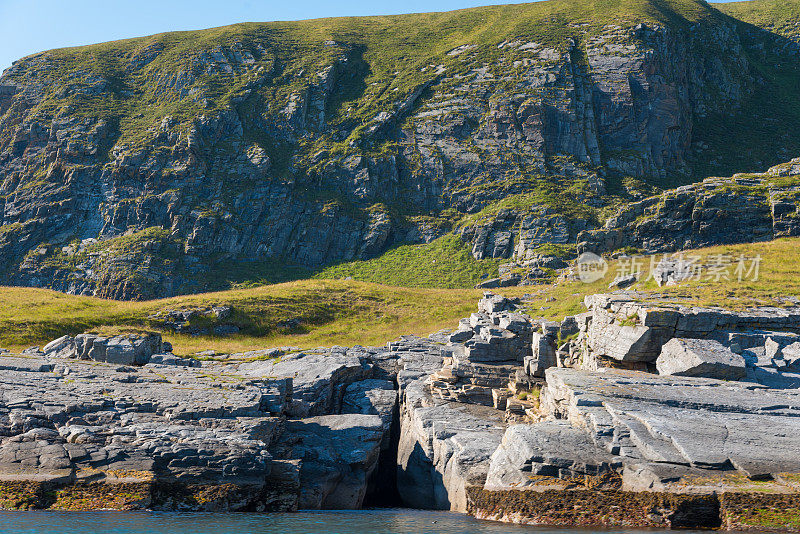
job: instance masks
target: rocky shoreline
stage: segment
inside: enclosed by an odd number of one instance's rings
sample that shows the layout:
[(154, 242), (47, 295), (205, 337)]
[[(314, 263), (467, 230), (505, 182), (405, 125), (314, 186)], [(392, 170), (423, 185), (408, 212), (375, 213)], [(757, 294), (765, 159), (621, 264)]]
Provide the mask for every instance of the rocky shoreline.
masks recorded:
[(388, 504), (458, 511), (484, 518), (518, 523), (587, 526), (682, 527), (800, 531), (800, 337), (800, 308), (762, 308), (743, 311), (691, 308), (629, 292), (587, 297), (587, 312), (555, 323), (537, 320), (526, 313), (525, 302), (487, 294), (474, 314), (451, 332), (440, 332), (427, 338), (407, 336), (381, 347), (332, 347), (303, 351), (288, 347), (197, 360), (173, 356), (157, 335), (108, 338), (87, 335), (61, 338), (39, 350), (0, 357), (0, 509), (139, 509), (229, 511), (290, 511), (300, 509), (349, 509)]

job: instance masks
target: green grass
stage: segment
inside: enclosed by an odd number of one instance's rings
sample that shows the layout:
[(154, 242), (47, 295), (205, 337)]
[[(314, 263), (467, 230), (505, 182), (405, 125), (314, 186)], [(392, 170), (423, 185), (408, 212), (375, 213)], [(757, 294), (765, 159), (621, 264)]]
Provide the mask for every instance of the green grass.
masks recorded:
[(475, 260), (471, 255), (469, 247), (457, 236), (449, 234), (428, 244), (398, 246), (391, 249), (375, 259), (345, 263), (328, 267), (313, 276), (317, 278), (329, 278), (340, 279), (350, 277), (356, 280), (408, 287), (470, 288), (482, 280), (498, 276), (498, 265), (509, 260), (502, 259)]
[[(47, 97), (34, 112), (47, 117), (69, 108), (70, 115), (103, 117), (120, 127), (119, 143), (135, 146), (147, 140), (149, 130), (167, 115), (186, 129), (195, 116), (232, 107), (263, 110), (265, 101), (270, 103), (267, 115), (274, 115), (292, 95), (315, 81), (316, 74), (342, 55), (342, 49), (325, 42), (342, 43), (351, 55), (350, 77), (343, 77), (329, 102), (330, 126), (347, 123), (356, 126), (349, 139), (358, 141), (365, 126), (379, 110), (391, 109), (421, 84), (433, 79), (432, 69), (422, 72), (425, 65), (445, 63), (454, 71), (464, 67), (460, 58), (447, 56), (447, 52), (462, 45), (477, 45), (473, 52), (476, 62), (497, 59), (499, 42), (521, 38), (564, 49), (569, 38), (600, 30), (605, 24), (646, 21), (687, 27), (695, 21), (717, 17), (717, 12), (700, 0), (550, 0), (543, 2), (474, 8), (449, 12), (390, 16), (334, 18), (292, 22), (244, 23), (198, 31), (176, 32), (45, 52), (53, 67), (45, 76), (48, 89)], [(200, 53), (219, 48), (227, 50), (234, 46), (255, 56), (255, 62), (249, 69), (234, 73), (206, 72), (197, 63)], [(73, 92), (76, 87), (88, 83), (87, 72), (103, 77), (111, 91), (96, 95)], [(276, 162), (285, 161), (284, 151), (250, 129), (245, 134), (260, 142)], [(339, 146), (344, 152), (350, 144), (332, 142), (326, 138), (320, 140), (329, 151)], [(176, 89), (176, 77), (181, 72), (186, 83), (183, 94)], [(258, 89), (245, 96), (254, 81)], [(161, 50), (153, 59), (147, 55), (153, 50)]]
[(525, 193), (511, 194), (489, 204), (477, 213), (465, 215), (456, 225), (463, 226), (483, 222), (493, 218), (500, 211), (506, 209), (521, 211), (529, 211), (533, 208), (550, 208), (551, 213), (558, 213), (569, 219), (580, 219), (597, 222), (599, 213), (597, 209), (575, 200), (587, 195), (585, 181), (580, 180), (568, 181), (559, 184), (551, 180), (541, 179), (528, 186), (534, 189)]
[[(660, 296), (665, 303), (719, 307), (729, 309), (741, 309), (751, 306), (785, 306), (779, 298), (789, 296), (800, 297), (800, 258), (796, 253), (800, 238), (785, 238), (768, 242), (747, 244), (718, 246), (684, 252), (685, 258), (697, 256), (700, 264), (713, 264), (717, 256), (724, 255), (736, 259), (743, 255), (747, 258), (746, 265), (750, 266), (750, 258), (758, 256), (762, 258), (758, 280), (752, 281), (746, 275), (740, 283), (731, 266), (729, 279), (689, 281), (670, 287), (659, 287), (650, 276), (651, 258), (657, 263), (664, 255), (640, 256), (642, 277), (639, 282), (629, 288)], [(534, 296), (527, 305), (528, 313), (554, 320), (585, 311), (584, 296), (612, 291), (608, 286), (620, 272), (621, 267), (619, 260), (610, 260), (608, 271), (602, 279), (589, 284), (578, 281), (564, 281), (544, 286), (536, 286), (529, 292)]]
[(715, 8), (735, 18), (756, 26), (767, 29), (780, 35), (791, 37), (800, 36), (800, 3), (796, 0), (749, 0), (744, 1), (714, 4)]
[[(454, 327), (458, 319), (471, 313), (481, 292), (477, 290), (456, 290), (401, 288), (353, 281), (308, 280), (259, 287), (141, 302), (128, 302), (73, 296), (41, 289), (0, 287), (0, 347), (18, 350), (34, 344), (42, 344), (61, 335), (90, 331), (111, 334), (140, 330), (163, 331), (165, 339), (173, 342), (177, 354), (189, 354), (209, 349), (225, 352), (236, 352), (273, 346), (296, 345), (307, 348), (340, 344), (380, 345), (403, 334), (428, 334), (445, 327)], [(241, 333), (228, 337), (178, 335), (163, 330), (161, 322), (147, 318), (160, 311), (206, 308), (214, 305), (230, 305), (233, 310), (232, 317), (223, 321), (209, 319), (197, 322), (208, 328), (218, 324), (232, 324), (241, 327)], [(279, 323), (293, 319), (301, 321), (299, 328), (282, 328)]]
[[(49, 290), (26, 288), (0, 288), (0, 346), (17, 350), (35, 344), (42, 344), (62, 335), (91, 331), (111, 333), (145, 330), (162, 330), (160, 321), (148, 319), (152, 314), (173, 310), (207, 308), (213, 305), (230, 305), (233, 309), (232, 317), (226, 320), (204, 319), (201, 325), (232, 324), (241, 327), (241, 333), (230, 337), (177, 335), (164, 331), (165, 338), (174, 343), (176, 354), (190, 354), (209, 349), (225, 352), (236, 352), (274, 346), (293, 345), (304, 347), (359, 344), (370, 345), (382, 344), (404, 334), (428, 334), (443, 328), (454, 328), (459, 320), (474, 311), (482, 291), (471, 289), (436, 289), (400, 287), (355, 281), (313, 279), (258, 287), (140, 302), (125, 302), (67, 295)], [(706, 261), (718, 254), (762, 256), (760, 278), (756, 281), (734, 279), (683, 283), (671, 288), (658, 288), (653, 280), (643, 280), (632, 288), (663, 296), (664, 302), (739, 309), (755, 305), (784, 305), (778, 297), (800, 296), (800, 258), (796, 253), (800, 238), (788, 238), (764, 243), (716, 247), (686, 252), (687, 256), (697, 254)], [(532, 316), (558, 319), (585, 311), (583, 300), (586, 295), (607, 292), (609, 282), (616, 276), (618, 263), (613, 260), (604, 278), (588, 285), (577, 281), (496, 290), (509, 296), (531, 295), (526, 309)], [(280, 322), (298, 319), (301, 325), (296, 328), (281, 327)], [(649, 273), (650, 259), (643, 258), (643, 273)]]

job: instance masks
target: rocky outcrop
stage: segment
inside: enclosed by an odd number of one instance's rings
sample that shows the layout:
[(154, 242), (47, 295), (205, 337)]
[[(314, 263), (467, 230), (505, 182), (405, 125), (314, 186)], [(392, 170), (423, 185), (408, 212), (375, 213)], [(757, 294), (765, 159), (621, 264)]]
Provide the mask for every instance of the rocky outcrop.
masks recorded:
[(488, 466), (487, 461), (499, 443), (504, 427), (501, 413), (489, 408), (434, 399), (425, 386), (429, 375), (442, 366), (442, 357), (438, 348), (428, 346), (400, 356), (405, 368), (398, 375), (401, 400), (401, 432), (399, 440), (397, 462), (398, 468), (397, 483), (401, 499), (406, 505), (417, 508), (467, 511), (467, 488), (485, 481)]
[(779, 308), (760, 308), (739, 312), (716, 308), (687, 307), (653, 299), (647, 300), (647, 296), (633, 292), (591, 295), (584, 302), (591, 313), (586, 322), (581, 323), (581, 333), (575, 342), (582, 346), (584, 365), (588, 368), (595, 368), (607, 365), (619, 365), (645, 369), (657, 360), (664, 345), (673, 338), (688, 338), (695, 339), (712, 338), (728, 346), (738, 341), (745, 343), (765, 343), (771, 332), (779, 339), (793, 339), (795, 334), (800, 333), (800, 309), (795, 307)]
[[(0, 508), (70, 508), (248, 510), (344, 509), (378, 503), (467, 512), (479, 517), (520, 523), (654, 527), (789, 529), (800, 513), (800, 410), (800, 311), (796, 308), (757, 308), (741, 311), (687, 307), (641, 293), (620, 292), (586, 298), (589, 311), (557, 322), (536, 320), (523, 313), (524, 301), (485, 293), (474, 315), (454, 329), (422, 338), (407, 335), (382, 347), (343, 347), (298, 351), (287, 347), (187, 361), (165, 352), (130, 365), (95, 360), (77, 349), (81, 336), (59, 338), (38, 351), (0, 357)], [(148, 336), (125, 337), (134, 347)], [(542, 358), (545, 344), (555, 357)]]
[(795, 455), (797, 414), (792, 412), (798, 390), (775, 390), (749, 384), (702, 378), (661, 377), (637, 371), (605, 369), (601, 372), (550, 368), (547, 372), (547, 387), (542, 391), (541, 408), (548, 421), (509, 427), (491, 461), (485, 489), (471, 492), (470, 510), (479, 517), (534, 524), (635, 525), (657, 527), (755, 527), (786, 528), (781, 519), (767, 519), (772, 509), (782, 509), (785, 518), (798, 513), (796, 476), (800, 466)]
[(745, 361), (743, 357), (734, 353), (717, 341), (711, 340), (687, 339), (673, 338), (662, 347), (661, 353), (656, 361), (656, 368), (661, 375), (697, 376), (725, 380), (738, 380), (745, 377), (746, 371)]
[(80, 334), (74, 337), (64, 336), (53, 341), (44, 346), (40, 351), (46, 356), (57, 358), (68, 358), (94, 361), (125, 365), (143, 365), (151, 361), (152, 357), (156, 354), (159, 363), (174, 360), (165, 359), (162, 353), (167, 352), (159, 334), (138, 335), (134, 334), (109, 337), (105, 337), (94, 334)]
[[(80, 492), (103, 487), (97, 493), (106, 498), (92, 506), (131, 508), (257, 509), (274, 498), (266, 484), (274, 462), (265, 450), (283, 430), (285, 407), (292, 393), (290, 380), (255, 380), (223, 385), (196, 369), (151, 364), (137, 368), (108, 363), (87, 364), (79, 360), (53, 361), (49, 370), (35, 369), (28, 358), (20, 358), (17, 365), (3, 371), (0, 399), (1, 468), (3, 481), (29, 484), (53, 491), (69, 487), (72, 501), (61, 502), (64, 507), (81, 506)], [(130, 484), (138, 488), (132, 501), (118, 502), (117, 484)], [(22, 500), (9, 507), (48, 506)], [(1, 499), (8, 508), (8, 493)]]
[[(574, 341), (580, 353), (578, 359), (556, 361), (544, 370), (545, 383), (538, 400), (538, 411), (521, 424), (509, 426), (491, 460), (485, 484), (468, 492), (468, 509), (478, 517), (531, 524), (631, 525), (657, 527), (791, 528), (785, 524), (800, 511), (796, 479), (800, 464), (791, 452), (796, 446), (798, 378), (786, 361), (794, 358), (800, 320), (797, 308), (759, 308), (742, 311), (690, 308), (633, 293), (619, 292), (609, 295), (595, 295), (585, 300), (590, 311), (577, 321), (580, 332)], [(772, 510), (784, 510), (774, 518)]]
[[(373, 257), (395, 244), (428, 242), (455, 227), (477, 258), (509, 258), (526, 265), (542, 258), (541, 245), (574, 245), (578, 239), (594, 249), (618, 241), (653, 250), (730, 241), (735, 228), (738, 241), (795, 234), (793, 201), (737, 192), (711, 195), (679, 194), (652, 220), (631, 233), (613, 223), (594, 236), (604, 206), (642, 196), (652, 183), (695, 181), (711, 172), (751, 170), (792, 156), (800, 147), (794, 123), (778, 110), (795, 104), (791, 93), (787, 105), (748, 105), (776, 95), (797, 76), (796, 43), (780, 35), (744, 26), (704, 2), (622, 7), (609, 23), (596, 23), (592, 6), (578, 9), (564, 0), (552, 0), (561, 14), (553, 20), (535, 5), (454, 13), (437, 22), (415, 16), (365, 23), (357, 38), (342, 21), (322, 22), (329, 38), (318, 39), (301, 24), (230, 27), (224, 45), (199, 32), (183, 35), (180, 44), (167, 34), (116, 43), (109, 49), (84, 48), (39, 53), (18, 61), (0, 77), (0, 282), (120, 299), (143, 299), (200, 291), (230, 282), (211, 275), (218, 268), (234, 279), (256, 261), (318, 269), (323, 265)], [(430, 35), (450, 35), (453, 27), (473, 26), (473, 16), (502, 30), (443, 51), (430, 43)], [(764, 149), (731, 150), (755, 122), (770, 126)], [(786, 154), (772, 149), (771, 139), (780, 139)], [(634, 217), (653, 200), (626, 211)]]
[[(295, 510), (299, 508), (359, 508), (381, 478), (395, 479), (392, 436), (397, 434), (396, 353), (385, 348), (341, 347), (316, 352), (290, 354), (281, 360), (250, 361), (238, 358), (198, 361), (165, 354), (151, 355), (148, 362), (132, 361), (128, 364), (97, 358), (75, 348), (85, 336), (58, 338), (35, 355), (0, 357), (0, 506), (6, 508), (82, 508), (210, 510)], [(123, 338), (134, 346), (153, 337), (133, 336)], [(408, 346), (423, 343), (409, 339)]]
[(582, 233), (577, 237), (579, 253), (589, 251), (600, 253), (630, 247), (649, 253), (671, 252), (722, 244), (766, 241), (781, 237), (800, 235), (799, 210), (797, 192), (800, 186), (800, 158), (769, 169), (766, 173), (726, 179), (710, 178), (700, 183), (682, 187), (627, 205), (606, 221), (603, 228)]

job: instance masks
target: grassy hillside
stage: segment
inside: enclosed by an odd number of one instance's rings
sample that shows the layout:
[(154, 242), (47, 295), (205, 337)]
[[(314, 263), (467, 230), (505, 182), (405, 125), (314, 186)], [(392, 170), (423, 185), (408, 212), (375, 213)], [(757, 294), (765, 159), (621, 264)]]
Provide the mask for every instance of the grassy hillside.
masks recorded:
[[(526, 213), (544, 207), (588, 227), (596, 226), (632, 190), (682, 183), (719, 172), (753, 171), (793, 157), (800, 144), (800, 71), (797, 60), (780, 55), (785, 40), (732, 23), (727, 14), (789, 36), (797, 24), (798, 0), (757, 0), (743, 4), (711, 4), (702, 0), (550, 0), (533, 3), (475, 8), (443, 13), (240, 24), (198, 31), (176, 32), (39, 53), (16, 64), (0, 82), (21, 91), (0, 101), (0, 192), (0, 205), (12, 206), (0, 220), (0, 281), (84, 291), (121, 298), (142, 298), (276, 283), (299, 278), (344, 278), (409, 287), (468, 288), (496, 271), (499, 260), (475, 262), (468, 247), (450, 235), (427, 245), (399, 246), (372, 260), (330, 265), (345, 258), (371, 258), (422, 218), (442, 228), (462, 228), (491, 220), (504, 210)], [(613, 73), (623, 56), (637, 57), (653, 45), (663, 54), (663, 66), (664, 88), (690, 78), (702, 106), (654, 115), (647, 136), (632, 133), (645, 126), (602, 100), (626, 101), (649, 74)], [(598, 122), (576, 112), (589, 102), (616, 124), (596, 140), (589, 139)], [(638, 21), (671, 28), (669, 32), (639, 38)], [(365, 239), (369, 229), (382, 237), (363, 251), (346, 248)], [(640, 109), (670, 108), (673, 97), (665, 94)], [(504, 133), (505, 125), (523, 121), (531, 125), (522, 141), (522, 130)], [(584, 74), (596, 86), (578, 99)], [(634, 149), (639, 137), (665, 140)], [(601, 49), (609, 51), (610, 70), (604, 70)], [(582, 153), (598, 142), (596, 160)], [(102, 241), (84, 248), (80, 243), (89, 236)], [(660, 82), (640, 94), (661, 93)], [(736, 64), (726, 64), (728, 44)], [(639, 58), (620, 68), (636, 70)], [(376, 216), (386, 213), (392, 230)], [(605, 194), (596, 177), (607, 179)], [(58, 150), (50, 138), (65, 140)]]
[[(243, 329), (239, 335), (226, 337), (176, 335), (165, 331), (165, 338), (173, 342), (176, 353), (185, 354), (211, 349), (224, 352), (235, 352), (272, 346), (295, 345), (306, 347), (340, 344), (382, 344), (403, 334), (427, 334), (442, 328), (455, 326), (459, 318), (471, 313), (481, 292), (476, 290), (445, 290), (400, 288), (353, 281), (311, 280), (144, 302), (126, 302), (71, 296), (48, 290), (25, 288), (0, 288), (0, 347), (18, 349), (45, 342), (61, 335), (92, 331), (111, 333), (142, 330), (163, 330), (161, 320), (147, 318), (158, 312), (204, 308), (214, 305), (230, 305), (233, 310), (232, 317), (223, 321), (199, 318), (192, 323), (211, 328), (216, 324), (233, 324)], [(300, 326), (280, 326), (284, 321), (297, 321)]]
[[(48, 97), (36, 110), (45, 115), (59, 114), (68, 109), (69, 115), (103, 117), (118, 124), (121, 135), (117, 142), (133, 146), (144, 141), (149, 128), (169, 114), (176, 123), (188, 123), (194, 117), (237, 105), (258, 80), (266, 77), (271, 83), (263, 95), (267, 101), (283, 101), (340, 52), (330, 43), (343, 42), (361, 51), (359, 67), (365, 77), (343, 91), (329, 104), (334, 118), (328, 123), (335, 127), (338, 122), (367, 123), (378, 111), (393, 107), (397, 98), (432, 77), (429, 63), (451, 62), (456, 69), (461, 61), (446, 54), (461, 45), (493, 45), (522, 36), (540, 43), (562, 48), (567, 46), (567, 38), (612, 23), (644, 21), (683, 25), (719, 14), (702, 0), (550, 0), (536, 3), (484, 7), (449, 12), (390, 16), (333, 18), (291, 22), (244, 23), (205, 30), (167, 33), (151, 36), (55, 50), (44, 53), (54, 63), (47, 69)], [(197, 63), (197, 52), (232, 46), (256, 53), (258, 68), (244, 73), (203, 72)], [(97, 97), (86, 91), (70, 94), (72, 85), (90, 71), (110, 81), (114, 94)], [(273, 163), (280, 163), (281, 147), (272, 147)], [(489, 61), (497, 46), (489, 46), (480, 53)], [(328, 150), (350, 146), (342, 142), (340, 147), (327, 145)], [(185, 79), (191, 85), (180, 88)]]
[[(800, 238), (786, 238), (767, 242), (748, 244), (719, 246), (682, 252), (686, 261), (697, 258), (696, 264), (702, 266), (700, 280), (683, 282), (675, 286), (659, 287), (650, 275), (651, 269), (664, 255), (639, 257), (642, 275), (639, 282), (628, 288), (659, 296), (665, 301), (684, 305), (713, 306), (729, 309), (741, 309), (751, 306), (787, 306), (786, 297), (800, 298), (800, 258), (797, 254)], [(555, 319), (585, 311), (583, 300), (586, 295), (612, 291), (608, 285), (619, 274), (630, 274), (630, 262), (622, 267), (620, 259), (609, 262), (609, 270), (602, 279), (587, 285), (578, 281), (559, 283), (534, 289), (527, 307), (530, 314)], [(753, 276), (744, 271), (741, 283), (735, 270), (741, 256), (745, 259), (744, 265), (749, 271), (753, 258), (761, 257), (757, 280), (752, 280)], [(729, 265), (718, 271), (727, 275), (718, 279), (713, 268), (724, 263)]]
[[(307, 348), (325, 345), (382, 344), (403, 334), (427, 334), (443, 328), (453, 328), (459, 319), (472, 313), (482, 292), (478, 290), (405, 288), (354, 281), (332, 280), (307, 280), (266, 286), (143, 302), (123, 302), (72, 296), (47, 290), (24, 288), (0, 288), (0, 346), (13, 349), (44, 343), (61, 335), (92, 331), (113, 333), (146, 329), (163, 331), (161, 321), (147, 318), (158, 312), (204, 308), (214, 305), (232, 305), (233, 317), (224, 321), (202, 318), (195, 321), (199, 326), (212, 327), (216, 324), (235, 324), (242, 329), (240, 334), (228, 337), (178, 335), (164, 331), (165, 338), (173, 342), (177, 354), (187, 354), (212, 349), (222, 352), (232, 352), (283, 345), (295, 345)], [(702, 257), (701, 263), (712, 264), (720, 254), (732, 258), (762, 256), (759, 280), (739, 282), (732, 267), (728, 279), (683, 283), (671, 288), (658, 288), (653, 280), (644, 280), (632, 288), (663, 295), (672, 302), (739, 308), (754, 305), (787, 305), (783, 297), (800, 295), (800, 258), (796, 253), (800, 237), (763, 243), (715, 247), (685, 253)], [(584, 295), (608, 291), (608, 284), (617, 274), (619, 261), (612, 261), (604, 278), (591, 284), (569, 281), (547, 285), (502, 289), (502, 293), (511, 296), (531, 295), (527, 308), (531, 315), (557, 319), (583, 311)], [(643, 274), (649, 273), (650, 259), (642, 259)], [(300, 326), (280, 326), (283, 321), (297, 320)]]
[(357, 261), (331, 266), (314, 275), (314, 278), (351, 278), (355, 280), (410, 287), (446, 288), (451, 289), (473, 287), (483, 279), (496, 277), (498, 273), (498, 265), (508, 260), (498, 259), (476, 260), (471, 256), (468, 246), (457, 236), (449, 234), (428, 244), (412, 245), (404, 245), (391, 249), (377, 258), (365, 261)]
[(800, 37), (800, 0), (748, 0), (744, 1), (714, 4), (715, 8), (735, 18), (784, 36), (791, 37)]

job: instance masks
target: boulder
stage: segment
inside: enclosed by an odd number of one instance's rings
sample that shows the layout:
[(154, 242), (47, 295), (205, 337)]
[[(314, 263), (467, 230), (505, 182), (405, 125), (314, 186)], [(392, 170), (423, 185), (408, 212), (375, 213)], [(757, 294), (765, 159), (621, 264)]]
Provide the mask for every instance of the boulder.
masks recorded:
[(65, 335), (46, 344), (42, 349), (42, 351), (45, 355), (61, 357), (62, 353), (66, 354), (73, 350), (74, 350), (74, 340), (71, 336)]
[(149, 359), (148, 364), (157, 365), (192, 367), (201, 367), (202, 363), (198, 360), (193, 358), (181, 358), (171, 354), (154, 354)]
[(800, 342), (795, 342), (782, 349), (782, 358), (786, 363), (786, 369), (795, 372), (800, 372)]
[(487, 292), (481, 300), (479, 301), (478, 308), (480, 312), (489, 313), (495, 313), (514, 309), (515, 307), (508, 298), (504, 297), (501, 295), (496, 295)]
[(661, 353), (656, 362), (656, 367), (660, 375), (668, 375), (693, 376), (729, 380), (739, 380), (745, 377), (746, 371), (745, 361), (743, 357), (734, 353), (728, 348), (717, 341), (704, 339), (690, 339), (674, 338), (664, 345)]
[(153, 354), (157, 354), (162, 352), (161, 336), (158, 334), (150, 334), (142, 335), (130, 334), (132, 335), (118, 336), (109, 339), (105, 344), (105, 362), (126, 365), (145, 365)]
[(46, 356), (61, 358), (79, 358), (124, 365), (143, 365), (149, 361), (151, 355), (160, 353), (164, 350), (160, 334), (132, 334), (106, 338), (93, 334), (80, 334), (74, 337), (63, 336), (46, 344), (42, 351)]
[(525, 358), (525, 370), (529, 376), (538, 377), (544, 377), (545, 370), (549, 368), (557, 365), (554, 341), (552, 337), (538, 333), (533, 333), (532, 338), (532, 356)]

